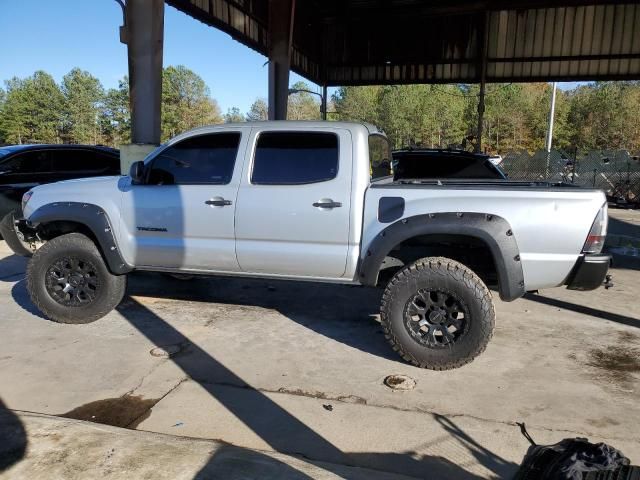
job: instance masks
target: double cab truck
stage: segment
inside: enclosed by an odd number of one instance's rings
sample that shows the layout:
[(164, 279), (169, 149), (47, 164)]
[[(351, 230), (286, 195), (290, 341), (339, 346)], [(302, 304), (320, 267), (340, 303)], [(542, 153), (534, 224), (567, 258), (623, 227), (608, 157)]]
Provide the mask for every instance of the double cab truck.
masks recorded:
[(606, 200), (601, 191), (557, 184), (489, 179), (394, 178), (392, 171), (389, 140), (371, 125), (343, 122), (282, 122), (274, 121), (202, 127), (182, 134), (156, 149), (143, 161), (132, 164), (130, 175), (72, 180), (35, 187), (23, 197), (23, 217), (16, 224), (26, 241), (42, 242), (27, 266), (27, 285), (32, 301), (50, 320), (66, 323), (91, 323), (114, 309), (125, 295), (127, 274), (139, 269), (180, 274), (230, 275), (382, 287), (381, 322), (392, 349), (413, 365), (438, 370), (460, 367), (484, 351), (494, 331), (495, 313), (490, 286), (505, 301), (516, 300), (528, 291), (561, 286), (577, 290), (593, 290), (604, 282), (610, 259), (601, 253), (607, 226)]

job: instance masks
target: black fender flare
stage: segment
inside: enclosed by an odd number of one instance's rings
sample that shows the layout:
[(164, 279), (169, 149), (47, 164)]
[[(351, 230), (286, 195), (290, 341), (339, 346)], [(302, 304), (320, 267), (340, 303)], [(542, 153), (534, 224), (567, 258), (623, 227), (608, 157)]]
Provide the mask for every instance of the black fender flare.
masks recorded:
[(493, 257), (498, 275), (499, 293), (502, 300), (511, 301), (525, 295), (524, 278), (518, 246), (510, 225), (504, 218), (490, 214), (462, 212), (444, 212), (409, 217), (399, 220), (382, 230), (361, 253), (358, 271), (358, 280), (362, 285), (376, 286), (380, 268), (384, 259), (394, 247), (403, 242), (417, 236), (433, 234), (443, 234), (462, 235), (477, 238), (487, 245)]
[(41, 225), (56, 221), (76, 222), (86, 226), (93, 234), (96, 240), (110, 271), (117, 275), (125, 274), (133, 270), (133, 267), (125, 262), (120, 253), (108, 215), (101, 207), (93, 204), (81, 202), (58, 202), (40, 206), (30, 215), (27, 222), (30, 227), (36, 228)]

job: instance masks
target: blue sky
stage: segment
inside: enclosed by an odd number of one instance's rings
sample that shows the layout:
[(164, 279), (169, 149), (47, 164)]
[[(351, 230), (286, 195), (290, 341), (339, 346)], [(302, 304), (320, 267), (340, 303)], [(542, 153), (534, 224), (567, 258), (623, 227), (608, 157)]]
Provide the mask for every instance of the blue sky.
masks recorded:
[[(0, 48), (0, 82), (15, 76), (24, 77), (39, 69), (47, 71), (58, 81), (70, 70), (76, 66), (97, 76), (106, 88), (117, 86), (118, 80), (127, 74), (126, 46), (120, 43), (118, 29), (122, 22), (121, 9), (115, 0), (0, 0), (0, 13), (2, 17), (2, 44)], [(199, 74), (209, 86), (212, 96), (218, 101), (223, 112), (235, 106), (245, 113), (256, 98), (267, 96), (267, 75), (266, 58), (235, 41), (228, 35), (201, 23), (167, 5), (165, 11), (164, 65), (184, 65)], [(300, 79), (296, 74), (291, 75), (291, 84)], [(576, 84), (563, 84), (560, 88), (570, 88)], [(313, 90), (319, 91), (319, 87), (312, 85)]]
[[(50, 72), (57, 81), (76, 65), (98, 77), (106, 88), (117, 86), (118, 80), (127, 74), (126, 46), (120, 43), (118, 29), (122, 22), (121, 9), (115, 0), (0, 0), (0, 14), (2, 18), (2, 44), (0, 48), (0, 83), (14, 76), (25, 77), (40, 69)], [(199, 22), (167, 5), (165, 9), (165, 25), (164, 66), (183, 64), (199, 74), (205, 81), (224, 112), (235, 105), (245, 113), (256, 98), (267, 96), (268, 67), (263, 66), (267, 58), (231, 39), (229, 35)], [(291, 84), (301, 78), (296, 75), (291, 75)]]

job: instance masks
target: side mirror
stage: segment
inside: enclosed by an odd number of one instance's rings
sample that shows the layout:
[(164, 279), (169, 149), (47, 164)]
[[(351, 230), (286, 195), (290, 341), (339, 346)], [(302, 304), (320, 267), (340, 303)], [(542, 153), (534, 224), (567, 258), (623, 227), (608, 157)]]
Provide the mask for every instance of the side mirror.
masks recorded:
[(130, 172), (130, 176), (134, 184), (139, 184), (143, 182), (144, 178), (144, 161), (136, 161), (131, 165)]

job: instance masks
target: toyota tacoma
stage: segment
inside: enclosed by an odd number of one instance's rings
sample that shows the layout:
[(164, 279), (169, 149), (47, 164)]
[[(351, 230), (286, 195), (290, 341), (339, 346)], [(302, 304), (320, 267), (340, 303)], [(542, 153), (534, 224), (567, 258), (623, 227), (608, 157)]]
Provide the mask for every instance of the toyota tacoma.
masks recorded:
[(484, 351), (494, 331), (495, 313), (490, 286), (504, 301), (512, 301), (533, 290), (563, 286), (577, 290), (593, 290), (604, 282), (610, 259), (601, 253), (607, 226), (606, 200), (601, 191), (562, 184), (471, 178), (399, 178), (392, 174), (390, 146), (386, 137), (371, 125), (343, 122), (258, 122), (204, 127), (179, 135), (131, 167), (130, 175), (73, 180), (35, 187), (23, 196), (23, 220), (18, 225), (26, 240), (44, 242), (27, 265), (27, 287), (34, 304), (51, 320), (66, 323), (87, 323), (102, 317), (117, 306), (125, 294), (127, 273), (140, 270), (185, 274), (225, 275), (341, 283), (383, 288), (380, 314), (386, 337), (398, 355), (416, 366), (439, 370), (462, 366)]

